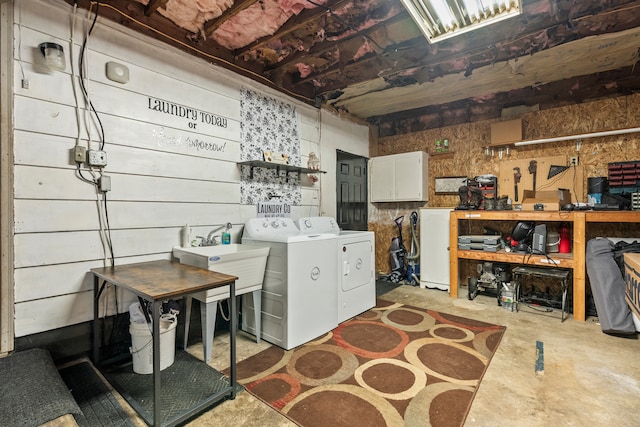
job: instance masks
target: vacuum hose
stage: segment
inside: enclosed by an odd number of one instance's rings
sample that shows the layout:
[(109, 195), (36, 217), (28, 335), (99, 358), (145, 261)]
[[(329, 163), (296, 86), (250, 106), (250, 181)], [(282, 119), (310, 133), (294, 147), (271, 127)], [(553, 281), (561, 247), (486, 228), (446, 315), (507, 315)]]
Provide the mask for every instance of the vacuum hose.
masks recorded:
[(416, 211), (412, 212), (410, 217), (411, 221), (411, 250), (406, 256), (406, 260), (411, 261), (418, 260), (420, 256), (419, 255), (419, 241), (417, 235), (417, 228), (418, 215)]
[(411, 224), (411, 251), (406, 256), (408, 263), (406, 278), (407, 282), (414, 285), (418, 285), (420, 280), (419, 277), (419, 267), (418, 262), (420, 249), (417, 234), (417, 229), (418, 215), (415, 211), (410, 214)]

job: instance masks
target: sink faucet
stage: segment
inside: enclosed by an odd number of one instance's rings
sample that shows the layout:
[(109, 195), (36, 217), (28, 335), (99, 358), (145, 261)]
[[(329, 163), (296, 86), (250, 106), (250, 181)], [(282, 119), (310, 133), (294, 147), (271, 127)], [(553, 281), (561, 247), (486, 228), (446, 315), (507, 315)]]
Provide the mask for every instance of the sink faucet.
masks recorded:
[(210, 232), (208, 234), (206, 239), (202, 238), (202, 245), (205, 246), (211, 246), (218, 245), (219, 243), (216, 239), (217, 236), (214, 235), (223, 229), (231, 229), (233, 225), (229, 222), (216, 228)]

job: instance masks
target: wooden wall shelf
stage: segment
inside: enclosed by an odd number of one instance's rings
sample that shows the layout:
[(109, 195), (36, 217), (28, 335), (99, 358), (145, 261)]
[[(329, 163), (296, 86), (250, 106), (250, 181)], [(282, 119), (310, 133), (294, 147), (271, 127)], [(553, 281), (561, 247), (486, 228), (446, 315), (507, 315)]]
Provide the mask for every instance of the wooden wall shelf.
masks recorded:
[(292, 165), (269, 162), (258, 160), (252, 160), (250, 161), (239, 162), (238, 165), (242, 166), (246, 166), (250, 167), (250, 179), (253, 179), (253, 169), (257, 167), (264, 168), (272, 169), (276, 169), (278, 175), (282, 169), (287, 173), (287, 180), (291, 172), (297, 173), (299, 179), (301, 173), (313, 174), (320, 173), (326, 173), (326, 171), (319, 170), (301, 167)]
[(446, 152), (434, 153), (430, 153), (430, 157), (440, 159), (453, 159), (454, 157), (454, 152), (450, 151)]

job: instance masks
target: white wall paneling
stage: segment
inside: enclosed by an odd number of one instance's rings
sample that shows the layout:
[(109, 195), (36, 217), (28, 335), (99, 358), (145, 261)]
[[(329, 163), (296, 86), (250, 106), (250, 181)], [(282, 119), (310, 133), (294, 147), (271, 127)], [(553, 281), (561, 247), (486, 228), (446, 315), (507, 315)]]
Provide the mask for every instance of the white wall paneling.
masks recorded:
[[(107, 193), (109, 220), (116, 264), (171, 258), (171, 248), (179, 244), (182, 225), (191, 224), (193, 235), (206, 235), (212, 228), (231, 221), (232, 241), (239, 241), (245, 220), (256, 216), (256, 207), (240, 204), (240, 115), (240, 90), (246, 86), (293, 105), (298, 112), (301, 162), (305, 166), (311, 150), (320, 156), (323, 170), (332, 171), (335, 163), (335, 146), (357, 154), (368, 151), (368, 132), (365, 126), (344, 125), (339, 118), (324, 119), (320, 124), (318, 110), (216, 66), (101, 18), (89, 41), (86, 59), (88, 90), (102, 121), (108, 162), (103, 172), (111, 177), (112, 190)], [(70, 24), (73, 7), (60, 0), (14, 2), (14, 126), (15, 154), (14, 189), (15, 218), (14, 225), (15, 332), (18, 337), (91, 320), (92, 313), (90, 269), (107, 264), (109, 255), (100, 239), (98, 208), (102, 202), (92, 186), (78, 180), (70, 152), (77, 143), (97, 150), (100, 137), (95, 118), (87, 115), (76, 77), (72, 76), (71, 54), (77, 67), (87, 11), (78, 11), (72, 48)], [(293, 208), (292, 217), (318, 215), (320, 200), (335, 193), (335, 185), (313, 184), (301, 176), (301, 203)], [(43, 72), (37, 45), (50, 40), (63, 44), (67, 58), (67, 72)], [(125, 85), (106, 79), (105, 64), (112, 60), (129, 68), (131, 80)], [(148, 107), (159, 100), (196, 110), (196, 118), (158, 112)], [(121, 297), (119, 311), (127, 311), (131, 294)], [(226, 120), (226, 127), (207, 123), (213, 116)], [(28, 90), (21, 87), (22, 76), (30, 81)], [(73, 95), (74, 83), (79, 99)]]
[[(179, 227), (187, 223), (193, 226), (206, 226), (210, 224), (224, 223), (238, 219), (238, 207), (231, 205), (192, 204), (176, 203), (110, 201), (108, 205), (109, 221), (112, 228), (148, 228), (150, 223), (155, 227)], [(99, 230), (99, 225), (97, 215), (97, 201), (35, 200), (15, 200), (15, 212), (16, 216), (15, 227), (15, 233), (40, 233), (62, 231)], [(43, 217), (47, 217), (47, 221), (42, 221)]]
[(368, 134), (368, 127), (345, 121), (334, 115), (326, 111), (322, 111), (319, 125), (322, 130), (320, 137), (320, 150), (319, 155), (321, 163), (321, 169), (329, 172), (321, 175), (320, 179), (322, 191), (320, 211), (321, 215), (336, 216), (336, 184), (335, 167), (337, 159), (336, 150), (339, 149), (348, 153), (365, 157), (369, 157)]
[[(93, 290), (93, 275), (89, 273), (90, 269), (110, 265), (103, 260), (98, 261), (87, 261), (71, 263), (47, 265), (35, 267), (15, 269), (16, 302), (22, 302), (78, 292)], [(163, 258), (153, 255), (130, 257), (119, 260), (122, 264), (149, 261), (160, 259), (170, 259), (172, 254), (168, 253)]]
[[(39, 299), (15, 304), (15, 316), (21, 321), (16, 323), (16, 337), (24, 336), (42, 331), (42, 323), (46, 323), (48, 331), (62, 327), (92, 320), (93, 316), (93, 290), (76, 293), (56, 296), (45, 299)], [(101, 301), (100, 316), (109, 315), (114, 315), (116, 312), (114, 292), (114, 288), (110, 285)], [(122, 289), (118, 289), (118, 312), (127, 312), (130, 304), (137, 301), (135, 295)]]

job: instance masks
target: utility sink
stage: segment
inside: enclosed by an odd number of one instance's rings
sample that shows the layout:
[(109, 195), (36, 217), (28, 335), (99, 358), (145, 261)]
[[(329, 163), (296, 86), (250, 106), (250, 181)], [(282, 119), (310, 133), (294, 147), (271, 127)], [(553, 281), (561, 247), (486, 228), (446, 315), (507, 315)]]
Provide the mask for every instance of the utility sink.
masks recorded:
[[(268, 255), (271, 248), (250, 245), (234, 244), (197, 247), (173, 247), (173, 255), (182, 263), (226, 274), (237, 276), (236, 287), (236, 295), (239, 295), (261, 289)], [(201, 301), (208, 302), (229, 298), (229, 288), (225, 286), (197, 294), (192, 295)]]
[[(180, 263), (202, 268), (238, 277), (235, 284), (235, 295), (249, 294), (242, 296), (252, 298), (254, 307), (257, 327), (256, 342), (260, 342), (261, 306), (261, 292), (267, 260), (270, 248), (250, 245), (234, 244), (197, 247), (173, 247), (173, 256), (179, 259)], [(186, 314), (185, 325), (184, 348), (187, 348), (190, 323), (191, 303), (191, 297), (200, 300), (201, 322), (204, 352), (204, 359), (208, 364), (211, 360), (212, 350), (218, 301), (229, 298), (230, 294), (230, 288), (228, 285), (198, 293), (186, 297)]]

